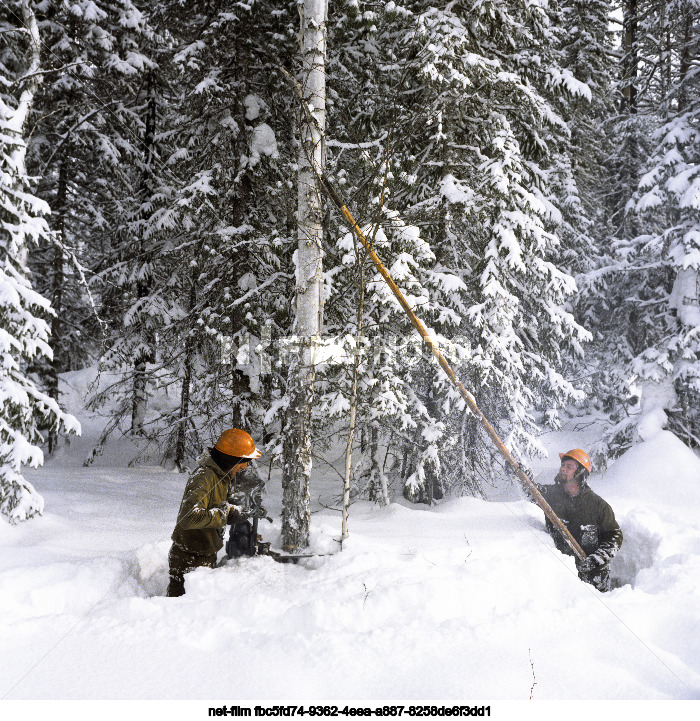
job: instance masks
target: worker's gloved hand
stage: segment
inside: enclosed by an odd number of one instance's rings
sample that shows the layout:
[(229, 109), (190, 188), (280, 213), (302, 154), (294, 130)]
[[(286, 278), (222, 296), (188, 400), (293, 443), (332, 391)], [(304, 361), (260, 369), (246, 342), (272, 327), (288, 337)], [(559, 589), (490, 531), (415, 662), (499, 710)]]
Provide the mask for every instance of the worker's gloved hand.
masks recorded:
[(228, 504), (227, 525), (234, 525), (238, 523), (242, 522), (246, 520), (248, 516), (237, 506)]
[(605, 560), (596, 554), (594, 553), (581, 560), (576, 559), (576, 566), (578, 571), (581, 572), (588, 573), (602, 568), (605, 564)]
[(225, 503), (219, 505), (212, 508), (210, 512), (218, 511), (220, 515), (220, 519), (223, 525), (226, 525), (228, 516), (229, 515), (229, 511), (231, 507), (229, 503), (225, 501)]

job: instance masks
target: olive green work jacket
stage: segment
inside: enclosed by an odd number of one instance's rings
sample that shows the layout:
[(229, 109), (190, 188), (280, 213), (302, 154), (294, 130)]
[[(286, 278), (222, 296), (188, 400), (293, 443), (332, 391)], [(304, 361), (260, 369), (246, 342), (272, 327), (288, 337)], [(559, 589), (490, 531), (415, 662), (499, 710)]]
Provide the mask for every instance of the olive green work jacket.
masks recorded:
[[(537, 486), (539, 491), (587, 555), (598, 552), (604, 560), (609, 561), (622, 544), (622, 532), (611, 507), (607, 502), (595, 493), (585, 483), (577, 496), (571, 497), (560, 484)], [(547, 530), (552, 535), (558, 550), (572, 556), (572, 551), (550, 521), (546, 519)]]
[(173, 543), (189, 553), (199, 555), (217, 554), (223, 545), (223, 531), (227, 523), (227, 496), (233, 475), (229, 472), (225, 473), (209, 455), (202, 461), (189, 478), (183, 496), (172, 538)]

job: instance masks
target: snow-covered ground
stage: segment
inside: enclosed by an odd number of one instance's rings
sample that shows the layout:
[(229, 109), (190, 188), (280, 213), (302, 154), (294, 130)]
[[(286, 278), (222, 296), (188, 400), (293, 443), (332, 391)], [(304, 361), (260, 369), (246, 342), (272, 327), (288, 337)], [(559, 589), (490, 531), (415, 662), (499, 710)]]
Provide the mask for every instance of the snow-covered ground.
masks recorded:
[[(590, 485), (612, 504), (626, 538), (612, 569), (620, 587), (605, 595), (578, 581), (572, 559), (558, 554), (545, 530), (542, 511), (524, 500), (492, 502), (453, 497), (432, 508), (411, 505), (399, 498), (385, 509), (360, 501), (351, 508), (350, 537), (339, 552), (340, 513), (329, 509), (341, 495), (337, 475), (320, 473), (313, 487), (312, 551), (330, 554), (287, 566), (259, 556), (189, 573), (184, 598), (165, 598), (169, 541), (186, 477), (157, 467), (128, 467), (126, 449), (117, 442), (89, 468), (81, 465), (99, 432), (98, 423), (77, 406), (86, 393), (86, 374), (70, 374), (73, 391), (65, 398), (83, 425), (84, 435), (27, 477), (45, 499), (45, 515), (14, 527), (0, 521), (0, 711), (45, 712), (38, 700), (198, 700), (197, 707), (167, 705), (169, 718), (186, 708), (186, 718), (204, 718), (216, 701), (245, 705), (247, 700), (328, 703), (345, 698), (361, 706), (380, 699), (403, 704), (496, 702), (542, 700), (687, 700), (672, 706), (673, 717), (697, 717), (700, 682), (700, 459), (670, 433), (659, 430), (616, 462), (603, 477), (594, 474)], [(535, 465), (537, 481), (549, 483), (558, 465), (557, 451), (590, 446), (599, 431), (594, 424), (578, 430), (574, 420), (565, 431), (544, 437), (551, 458)], [(280, 475), (273, 469), (266, 500), (276, 522), (261, 529), (267, 541), (279, 545)], [(598, 706), (506, 706), (519, 714), (589, 716)], [(118, 706), (120, 716), (140, 717), (144, 704)], [(160, 708), (144, 705), (151, 718)]]

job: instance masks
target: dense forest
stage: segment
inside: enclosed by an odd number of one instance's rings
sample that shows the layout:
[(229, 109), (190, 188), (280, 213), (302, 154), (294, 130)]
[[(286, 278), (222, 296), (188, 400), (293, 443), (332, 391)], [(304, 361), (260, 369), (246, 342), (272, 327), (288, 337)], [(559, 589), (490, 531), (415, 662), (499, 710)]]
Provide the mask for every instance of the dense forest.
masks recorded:
[[(373, 265), (316, 183), (310, 164), (321, 163), (386, 266), (514, 456), (524, 462), (542, 451), (538, 436), (544, 428), (558, 428), (564, 413), (600, 413), (610, 429), (592, 455), (598, 470), (637, 441), (640, 419), (652, 411), (690, 448), (700, 448), (700, 0), (377, 0), (3, 0), (0, 15), (0, 501), (2, 515), (13, 523), (41, 512), (41, 499), (22, 476), (22, 465), (40, 463), (78, 423), (60, 409), (59, 376), (68, 371), (98, 365), (116, 380), (89, 398), (90, 408), (116, 407), (103, 432), (141, 436), (164, 465), (186, 469), (223, 427), (244, 427), (263, 443), (267, 460), (285, 466), (286, 526), (304, 539), (304, 500), (313, 463), (335, 463), (352, 430), (351, 493), (386, 503), (393, 487), (415, 502), (429, 503), (449, 492), (485, 495), (504, 465), (468, 409), (422, 345)], [(148, 405), (166, 392), (171, 404)], [(289, 76), (306, 95), (302, 107)]]

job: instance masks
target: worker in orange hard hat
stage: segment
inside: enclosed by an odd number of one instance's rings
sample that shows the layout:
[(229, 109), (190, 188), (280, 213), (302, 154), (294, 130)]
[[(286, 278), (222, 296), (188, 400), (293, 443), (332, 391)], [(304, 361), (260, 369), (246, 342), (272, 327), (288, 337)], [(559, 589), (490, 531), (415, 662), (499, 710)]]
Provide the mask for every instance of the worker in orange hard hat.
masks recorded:
[(580, 468), (576, 470), (584, 469), (587, 475), (590, 475), (592, 468), (592, 464), (590, 458), (584, 450), (580, 449), (573, 449), (564, 453), (560, 453), (559, 456), (562, 461), (565, 459), (572, 459), (577, 462)]
[[(575, 559), (579, 578), (602, 591), (609, 591), (611, 586), (609, 564), (621, 545), (624, 537), (610, 505), (590, 489), (587, 481), (592, 469), (591, 460), (586, 452), (577, 448), (560, 454), (561, 464), (553, 485), (536, 485), (539, 491), (570, 532), (587, 556), (584, 560)], [(572, 555), (572, 551), (550, 521), (546, 519), (547, 528), (557, 547), (563, 554)]]
[(240, 429), (228, 429), (221, 434), (216, 443), (192, 474), (187, 483), (172, 536), (172, 544), (169, 555), (170, 578), (167, 592), (167, 596), (182, 596), (185, 592), (184, 574), (195, 568), (204, 566), (213, 567), (216, 562), (218, 551), (222, 548), (225, 526), (246, 520), (246, 516), (240, 508), (229, 503), (227, 499), (232, 482), (237, 473), (246, 469), (249, 460), (259, 458), (261, 453), (249, 433)]

